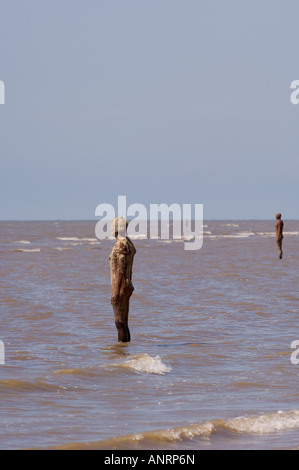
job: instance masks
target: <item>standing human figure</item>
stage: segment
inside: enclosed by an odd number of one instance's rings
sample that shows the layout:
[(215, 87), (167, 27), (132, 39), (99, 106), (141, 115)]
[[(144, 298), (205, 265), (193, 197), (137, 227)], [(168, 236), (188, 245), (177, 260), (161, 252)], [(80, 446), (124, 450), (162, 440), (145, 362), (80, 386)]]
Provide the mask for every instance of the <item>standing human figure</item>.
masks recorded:
[(112, 231), (116, 238), (116, 242), (109, 257), (110, 263), (111, 282), (112, 292), (111, 303), (113, 307), (115, 319), (115, 324), (118, 331), (118, 340), (121, 342), (130, 342), (130, 333), (128, 325), (129, 305), (129, 301), (134, 289), (132, 282), (132, 274), (133, 262), (136, 250), (131, 240), (126, 235), (126, 231), (128, 224), (126, 220), (122, 217), (118, 217), (113, 220)]
[(276, 214), (277, 223), (276, 224), (276, 240), (279, 254), (279, 258), (282, 259), (283, 255), (282, 247), (283, 235), (284, 222), (282, 220), (282, 216), (279, 212), (278, 214)]

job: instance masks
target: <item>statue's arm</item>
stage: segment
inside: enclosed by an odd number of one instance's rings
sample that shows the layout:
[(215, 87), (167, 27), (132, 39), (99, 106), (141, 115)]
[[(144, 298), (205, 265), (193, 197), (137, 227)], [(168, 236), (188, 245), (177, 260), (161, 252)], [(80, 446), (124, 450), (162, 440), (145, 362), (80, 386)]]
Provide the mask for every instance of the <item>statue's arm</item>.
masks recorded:
[(126, 269), (125, 262), (124, 248), (120, 242), (117, 242), (111, 254), (110, 260), (111, 264), (111, 271), (112, 293), (112, 297), (116, 297), (120, 295), (122, 290), (125, 278)]

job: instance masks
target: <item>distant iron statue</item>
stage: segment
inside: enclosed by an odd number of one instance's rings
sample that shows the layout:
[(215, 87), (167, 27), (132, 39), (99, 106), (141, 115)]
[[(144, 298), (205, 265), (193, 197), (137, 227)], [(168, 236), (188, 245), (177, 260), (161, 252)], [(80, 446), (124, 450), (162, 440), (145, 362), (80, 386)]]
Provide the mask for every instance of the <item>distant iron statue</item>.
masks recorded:
[(282, 220), (282, 216), (279, 212), (278, 214), (276, 214), (277, 223), (276, 224), (276, 240), (279, 254), (279, 258), (282, 259), (283, 255), (282, 247), (283, 235), (284, 222)]
[(136, 250), (131, 240), (126, 235), (128, 223), (122, 216), (114, 219), (113, 218), (112, 231), (116, 239), (116, 242), (111, 253), (109, 258), (110, 262), (110, 267), (112, 294), (111, 303), (113, 307), (115, 319), (115, 324), (118, 331), (118, 342), (130, 342), (131, 339), (128, 325), (129, 307), (130, 298), (134, 290), (132, 282), (132, 274), (133, 262)]

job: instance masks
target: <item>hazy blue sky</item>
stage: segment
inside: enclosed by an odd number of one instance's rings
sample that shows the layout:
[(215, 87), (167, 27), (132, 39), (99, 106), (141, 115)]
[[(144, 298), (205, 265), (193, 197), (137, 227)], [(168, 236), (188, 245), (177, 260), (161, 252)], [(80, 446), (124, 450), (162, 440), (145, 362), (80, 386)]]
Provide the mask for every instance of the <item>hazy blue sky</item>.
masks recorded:
[(299, 0), (5, 0), (0, 0), (0, 78), (6, 86), (6, 104), (0, 106), (0, 219), (93, 219), (96, 206), (101, 203), (116, 204), (118, 195), (127, 195), (128, 204), (173, 203), (203, 203), (205, 219), (272, 218), (280, 210), (285, 218), (299, 218), (298, 194), (299, 190), (299, 107), (290, 103), (290, 83), (299, 78)]

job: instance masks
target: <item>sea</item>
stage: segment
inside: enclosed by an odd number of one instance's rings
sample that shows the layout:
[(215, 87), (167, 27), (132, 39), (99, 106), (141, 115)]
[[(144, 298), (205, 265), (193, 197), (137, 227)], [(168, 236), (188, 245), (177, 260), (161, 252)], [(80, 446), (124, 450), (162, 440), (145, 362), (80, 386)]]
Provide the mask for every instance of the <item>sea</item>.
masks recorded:
[(138, 235), (132, 240), (136, 248), (133, 270), (134, 292), (130, 301), (129, 325), (131, 333), (131, 343), (118, 343), (111, 301), (109, 257), (114, 241), (98, 240), (95, 234), (96, 221), (0, 221), (1, 285), (0, 313), (1, 317), (0, 340), (0, 449), (119, 450), (280, 450), (299, 449), (299, 221), (285, 220), (283, 259), (279, 259), (275, 238), (275, 220), (204, 221), (203, 246), (198, 250), (184, 250), (184, 239), (151, 239)]

